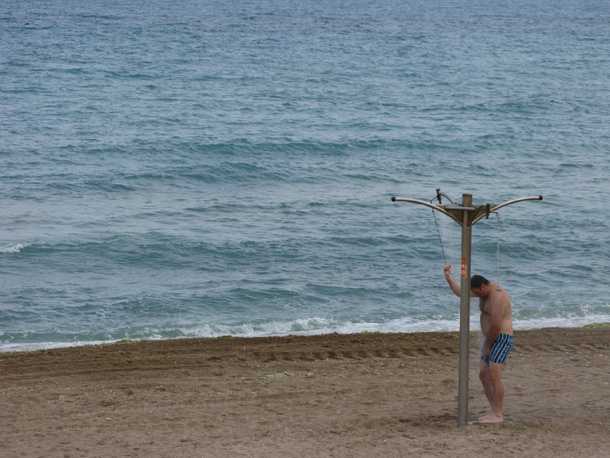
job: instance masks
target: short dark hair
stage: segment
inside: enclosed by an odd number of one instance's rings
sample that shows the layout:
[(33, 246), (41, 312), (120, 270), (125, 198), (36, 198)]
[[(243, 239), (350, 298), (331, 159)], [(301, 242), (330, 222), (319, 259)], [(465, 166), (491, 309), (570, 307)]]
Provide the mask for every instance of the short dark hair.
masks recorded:
[(472, 275), (470, 284), (471, 288), (479, 288), (483, 285), (487, 285), (491, 282), (484, 277), (480, 275)]

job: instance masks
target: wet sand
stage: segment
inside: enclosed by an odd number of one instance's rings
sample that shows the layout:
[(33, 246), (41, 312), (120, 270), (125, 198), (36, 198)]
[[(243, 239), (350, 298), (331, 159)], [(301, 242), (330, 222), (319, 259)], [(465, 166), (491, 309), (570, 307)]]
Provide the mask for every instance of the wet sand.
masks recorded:
[[(506, 368), (506, 422), (501, 425), (471, 424), (462, 431), (456, 429), (457, 361), (458, 336), (454, 333), (370, 334), (244, 339), (235, 338), (199, 339), (130, 343), (29, 352), (0, 354), (0, 456), (5, 457), (319, 457), (418, 457), (457, 456), (608, 457), (610, 448), (610, 329), (551, 329), (516, 332), (516, 348)], [(479, 383), (476, 338), (472, 339), (470, 410), (473, 420), (487, 410)]]

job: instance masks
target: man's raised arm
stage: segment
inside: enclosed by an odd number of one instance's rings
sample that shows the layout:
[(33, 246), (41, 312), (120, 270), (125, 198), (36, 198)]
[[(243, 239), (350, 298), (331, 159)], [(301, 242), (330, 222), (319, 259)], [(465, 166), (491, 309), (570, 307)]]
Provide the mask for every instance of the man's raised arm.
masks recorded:
[(460, 285), (454, 280), (451, 274), (452, 269), (452, 265), (445, 265), (443, 270), (445, 278), (449, 286), (453, 292), (456, 296), (460, 297), (461, 293)]

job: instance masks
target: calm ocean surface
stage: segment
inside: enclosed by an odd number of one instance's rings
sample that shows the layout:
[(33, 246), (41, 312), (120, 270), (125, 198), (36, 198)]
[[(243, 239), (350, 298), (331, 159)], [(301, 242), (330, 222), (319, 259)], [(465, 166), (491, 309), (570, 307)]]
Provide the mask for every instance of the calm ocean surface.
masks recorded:
[[(199, 336), (458, 329), (458, 302), (444, 284), (439, 236), (430, 209), (390, 203), (392, 194), (431, 199), (437, 186), (457, 200), (465, 190), (481, 202), (499, 202), (512, 197), (543, 194), (546, 201), (517, 204), (474, 227), (473, 271), (501, 281), (513, 296), (516, 328), (574, 325), (610, 319), (610, 4), (607, 0), (423, 1), (257, 0), (233, 2), (190, 0), (179, 3), (156, 0), (4, 0), (0, 5), (0, 348), (5, 350), (127, 339)], [(439, 216), (440, 233), (452, 263), (459, 259), (459, 226)]]

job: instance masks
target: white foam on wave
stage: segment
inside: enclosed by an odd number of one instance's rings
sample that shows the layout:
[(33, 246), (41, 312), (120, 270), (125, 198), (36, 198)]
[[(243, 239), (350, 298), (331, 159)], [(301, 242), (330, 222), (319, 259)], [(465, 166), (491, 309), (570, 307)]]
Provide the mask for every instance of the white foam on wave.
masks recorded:
[(21, 252), (22, 250), (28, 246), (28, 244), (18, 243), (17, 244), (9, 245), (1, 247), (0, 248), (0, 253), (5, 254), (13, 254)]
[[(407, 317), (396, 319), (381, 323), (369, 322), (342, 322), (325, 318), (314, 317), (289, 321), (273, 321), (256, 325), (246, 324), (232, 326), (228, 325), (205, 325), (192, 328), (180, 329), (186, 337), (216, 337), (228, 335), (238, 337), (259, 337), (297, 335), (313, 335), (337, 333), (342, 334), (349, 334), (365, 332), (378, 332), (382, 333), (401, 332), (444, 332), (459, 331), (459, 320), (456, 316), (454, 320), (441, 319), (418, 320)], [(520, 320), (514, 320), (514, 330), (536, 329), (552, 327), (565, 328), (579, 327), (595, 323), (610, 322), (610, 315), (591, 315), (587, 316), (574, 316)], [(479, 316), (472, 315), (470, 322), (470, 329), (475, 332), (480, 331)]]
[(520, 320), (514, 322), (514, 326), (517, 330), (521, 329), (525, 330), (530, 329), (553, 328), (571, 328), (584, 326), (597, 323), (610, 323), (610, 315), (590, 315), (588, 316), (575, 316), (567, 317), (545, 318), (541, 318), (529, 320)]
[[(408, 317), (396, 319), (381, 323), (367, 322), (342, 322), (331, 319), (318, 317), (313, 317), (286, 321), (272, 321), (258, 324), (220, 325), (207, 324), (196, 326), (186, 326), (178, 330), (181, 334), (180, 338), (212, 338), (224, 336), (243, 337), (268, 337), (296, 335), (352, 334), (366, 332), (392, 333), (397, 332), (409, 333), (416, 332), (446, 332), (459, 331), (459, 319), (450, 320), (442, 319), (416, 320)], [(610, 315), (601, 315), (546, 318), (513, 321), (515, 331), (523, 330), (547, 328), (574, 328), (596, 323), (610, 323)], [(98, 341), (48, 342), (34, 343), (0, 343), (0, 352), (29, 351), (59, 348), (106, 344), (122, 341), (116, 340)], [(146, 338), (128, 339), (132, 341), (153, 340), (161, 340), (167, 338), (158, 330)], [(470, 325), (470, 330), (475, 332), (480, 331), (478, 316), (472, 315)]]
[(83, 341), (61, 342), (51, 342), (29, 343), (0, 343), (0, 352), (32, 351), (43, 350), (48, 350), (57, 348), (80, 347), (84, 346), (108, 344), (118, 342), (117, 340), (110, 340), (106, 341)]

